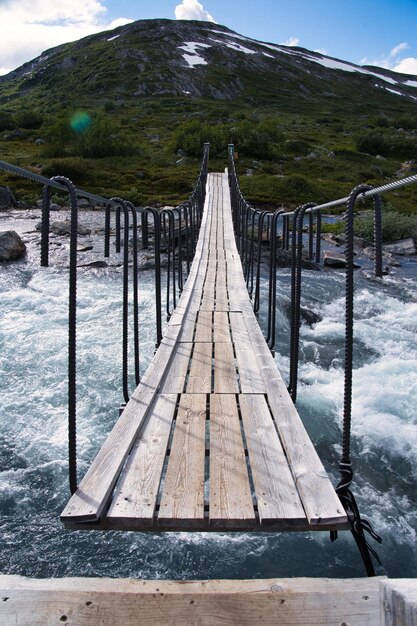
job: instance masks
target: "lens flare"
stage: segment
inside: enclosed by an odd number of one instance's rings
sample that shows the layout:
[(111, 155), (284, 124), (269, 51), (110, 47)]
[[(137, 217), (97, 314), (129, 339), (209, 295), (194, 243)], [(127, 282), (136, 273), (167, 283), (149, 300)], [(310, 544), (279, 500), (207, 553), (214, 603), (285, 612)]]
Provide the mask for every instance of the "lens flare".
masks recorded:
[(72, 116), (70, 124), (72, 129), (78, 134), (82, 134), (86, 132), (90, 127), (92, 122), (91, 117), (88, 113), (84, 112), (77, 112)]

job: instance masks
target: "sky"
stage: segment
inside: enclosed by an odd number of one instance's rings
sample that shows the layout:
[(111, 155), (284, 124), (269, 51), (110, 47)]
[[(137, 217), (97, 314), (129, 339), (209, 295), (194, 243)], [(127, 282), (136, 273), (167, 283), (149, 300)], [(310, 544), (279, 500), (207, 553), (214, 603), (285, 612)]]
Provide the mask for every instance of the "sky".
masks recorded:
[(156, 18), (205, 20), (221, 24), (243, 35), (266, 42), (298, 46), (361, 65), (366, 64), (376, 65), (405, 73), (417, 75), (417, 0), (201, 0), (88, 0), (0, 0), (0, 74), (4, 74), (41, 54), (44, 50), (68, 41), (73, 41), (93, 33), (111, 29), (135, 20)]

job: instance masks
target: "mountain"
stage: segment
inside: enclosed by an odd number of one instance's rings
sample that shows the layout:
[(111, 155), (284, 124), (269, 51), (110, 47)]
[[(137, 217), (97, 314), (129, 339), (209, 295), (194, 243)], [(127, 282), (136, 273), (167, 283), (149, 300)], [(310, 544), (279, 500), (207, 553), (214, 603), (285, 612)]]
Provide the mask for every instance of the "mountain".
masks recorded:
[(240, 98), (253, 98), (257, 100), (299, 98), (306, 100), (316, 98), (331, 99), (345, 97), (347, 92), (362, 91), (362, 97), (381, 98), (381, 93), (401, 96), (411, 101), (417, 101), (417, 78), (372, 67), (362, 67), (303, 49), (261, 42), (240, 35), (223, 26), (207, 22), (159, 20), (142, 20), (48, 50), (35, 59), (0, 79), (0, 102), (4, 103), (28, 93), (35, 94), (42, 100), (49, 100), (54, 94), (61, 95), (63, 90), (75, 97), (125, 99), (162, 96), (188, 96), (192, 98), (204, 97), (230, 101)]
[[(359, 182), (379, 184), (393, 177), (414, 172), (417, 153), (417, 77), (395, 73), (381, 68), (360, 66), (300, 48), (267, 43), (247, 38), (221, 25), (197, 21), (175, 21), (158, 19), (139, 21), (51, 49), (0, 79), (0, 146), (2, 158), (47, 175), (66, 174), (78, 184), (106, 195), (121, 195), (138, 204), (180, 202), (189, 192), (196, 174), (203, 141), (211, 142), (212, 167), (224, 169), (227, 143), (234, 143), (238, 152), (242, 188), (252, 202), (259, 204), (294, 206), (307, 200), (324, 201), (344, 196)], [(417, 203), (414, 191), (401, 191), (401, 211), (414, 213)], [(23, 181), (17, 189), (28, 198), (28, 185)], [(0, 185), (13, 183), (11, 177), (0, 176)], [(73, 117), (82, 114), (75, 126)]]

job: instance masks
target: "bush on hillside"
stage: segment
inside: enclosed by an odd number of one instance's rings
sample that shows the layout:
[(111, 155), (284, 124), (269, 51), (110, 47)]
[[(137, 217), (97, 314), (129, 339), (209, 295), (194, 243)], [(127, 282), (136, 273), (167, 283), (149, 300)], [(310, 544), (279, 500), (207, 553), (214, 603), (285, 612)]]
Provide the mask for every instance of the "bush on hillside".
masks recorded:
[(134, 150), (130, 140), (122, 134), (108, 115), (101, 111), (92, 112), (91, 115), (84, 114), (85, 123), (77, 125), (73, 123), (74, 117), (67, 110), (60, 114), (56, 115), (53, 120), (45, 122), (41, 131), (47, 142), (45, 149), (45, 155), (51, 157), (76, 156), (98, 158), (110, 156), (131, 154)]
[(0, 132), (6, 130), (13, 130), (16, 126), (16, 124), (13, 117), (9, 114), (4, 112), (0, 112)]
[(41, 127), (44, 121), (44, 117), (39, 111), (35, 110), (24, 110), (15, 114), (14, 119), (15, 117), (16, 124), (19, 128), (30, 129), (37, 129)]
[[(417, 240), (417, 215), (406, 215), (399, 213), (388, 206), (382, 212), (382, 240), (387, 243), (406, 238), (411, 237)], [(358, 216), (355, 222), (355, 234), (369, 240), (373, 240), (374, 236), (374, 211), (366, 211)]]

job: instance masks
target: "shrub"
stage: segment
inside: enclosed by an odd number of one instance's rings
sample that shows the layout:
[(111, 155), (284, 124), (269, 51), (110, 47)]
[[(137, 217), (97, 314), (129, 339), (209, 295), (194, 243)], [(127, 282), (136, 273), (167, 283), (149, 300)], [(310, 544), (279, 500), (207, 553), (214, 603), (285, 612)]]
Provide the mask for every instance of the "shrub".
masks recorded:
[(355, 142), (358, 151), (373, 155), (383, 154), (387, 152), (388, 147), (386, 142), (384, 136), (378, 134), (370, 133), (363, 136), (358, 137)]
[(8, 113), (4, 112), (0, 112), (0, 132), (6, 130), (12, 130), (15, 128), (16, 124), (12, 116)]
[(47, 142), (45, 149), (45, 154), (50, 157), (65, 156), (63, 155), (97, 158), (118, 155), (127, 155), (133, 152), (132, 142), (124, 135), (120, 134), (110, 116), (100, 111), (96, 111), (89, 114), (85, 112), (73, 115), (65, 111), (55, 117), (51, 122), (47, 121), (44, 125), (43, 133)]
[(41, 127), (44, 121), (43, 115), (39, 111), (35, 110), (31, 111), (29, 110), (25, 110), (19, 112), (15, 114), (16, 125), (21, 128), (30, 129), (37, 129)]
[(52, 160), (49, 164), (43, 167), (42, 172), (43, 175), (50, 177), (59, 175), (68, 177), (71, 181), (77, 184), (88, 182), (88, 174), (89, 168), (87, 163), (83, 159), (74, 157), (76, 158), (56, 159)]
[[(405, 215), (389, 209), (382, 211), (382, 238), (384, 242), (391, 242), (409, 237), (417, 238), (417, 215)], [(355, 234), (366, 239), (372, 240), (374, 236), (374, 215), (373, 211), (366, 211), (360, 215), (355, 221)]]

